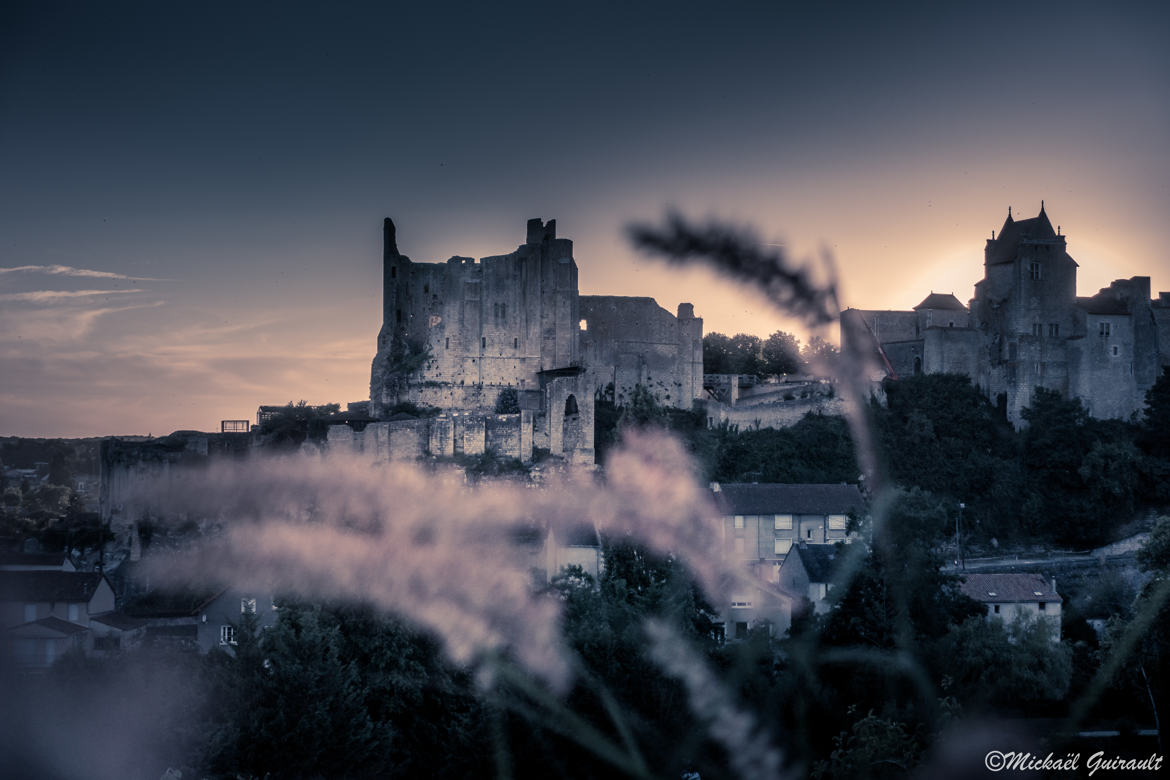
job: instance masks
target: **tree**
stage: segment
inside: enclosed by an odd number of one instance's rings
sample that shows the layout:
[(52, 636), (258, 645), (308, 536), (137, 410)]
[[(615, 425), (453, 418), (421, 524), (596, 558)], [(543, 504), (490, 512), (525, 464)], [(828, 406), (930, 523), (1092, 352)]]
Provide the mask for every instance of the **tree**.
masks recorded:
[(933, 650), (936, 679), (945, 680), (943, 694), (955, 696), (963, 705), (991, 706), (1025, 711), (1063, 700), (1068, 690), (1072, 668), (1072, 652), (1067, 644), (1052, 641), (1052, 627), (1041, 618), (1022, 617), (1010, 624), (998, 619), (989, 620), (984, 616), (974, 616), (954, 627), (936, 643)]
[(813, 335), (801, 351), (801, 360), (806, 366), (805, 370), (815, 373), (834, 373), (839, 355), (839, 351), (837, 347), (820, 337)]
[(516, 414), (520, 413), (519, 395), (515, 387), (504, 387), (499, 393), (496, 400), (494, 411), (497, 414)]
[(800, 341), (793, 336), (782, 331), (775, 331), (763, 343), (761, 349), (761, 371), (763, 375), (776, 376), (797, 373), (801, 370), (800, 349)]

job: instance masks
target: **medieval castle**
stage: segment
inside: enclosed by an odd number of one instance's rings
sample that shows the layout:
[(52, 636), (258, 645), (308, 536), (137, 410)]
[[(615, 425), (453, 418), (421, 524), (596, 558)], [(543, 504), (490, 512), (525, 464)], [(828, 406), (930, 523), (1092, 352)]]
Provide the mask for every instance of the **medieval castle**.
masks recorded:
[[(676, 318), (649, 297), (580, 296), (572, 241), (557, 237), (555, 220), (528, 220), (526, 241), (510, 254), (475, 259), (455, 256), (443, 263), (416, 263), (398, 251), (394, 223), (384, 220), (383, 317), (371, 373), (370, 416), (376, 420), (360, 430), (334, 425), (329, 434), (329, 447), (369, 452), (392, 458), (483, 453), (488, 450), (529, 462), (536, 448), (577, 463), (594, 463), (594, 402), (599, 394), (621, 402), (639, 385), (648, 388), (662, 404), (688, 409), (703, 394), (702, 323), (689, 303), (680, 304)], [(404, 405), (435, 407), (441, 412), (432, 418), (397, 419)]]
[(1045, 387), (1082, 400), (1089, 413), (1098, 418), (1127, 418), (1143, 409), (1145, 392), (1155, 383), (1162, 366), (1170, 365), (1170, 293), (1162, 292), (1152, 301), (1149, 276), (1118, 280), (1092, 297), (1076, 297), (1076, 263), (1066, 250), (1066, 237), (1054, 229), (1042, 205), (1037, 217), (1014, 221), (1010, 211), (997, 237), (994, 231), (985, 248), (984, 278), (976, 284), (974, 297), (966, 307), (952, 294), (931, 293), (911, 311), (846, 310), (842, 317), (842, 343), (847, 348), (876, 354), (887, 376), (950, 372), (967, 374), (1017, 425), (1035, 387)]

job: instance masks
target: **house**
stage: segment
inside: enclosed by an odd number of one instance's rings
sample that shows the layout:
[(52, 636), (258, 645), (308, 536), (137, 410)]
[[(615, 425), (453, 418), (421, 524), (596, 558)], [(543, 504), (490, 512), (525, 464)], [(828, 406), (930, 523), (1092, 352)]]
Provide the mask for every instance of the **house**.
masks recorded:
[(102, 573), (66, 570), (63, 562), (60, 569), (17, 568), (0, 571), (0, 627), (4, 654), (19, 668), (30, 670), (46, 669), (70, 649), (88, 650), (90, 622), (101, 614), (114, 610), (114, 592)]
[(848, 541), (848, 519), (865, 514), (865, 503), (857, 485), (844, 484), (713, 483), (711, 488), (716, 505), (721, 509), (723, 539), (727, 551), (753, 569), (758, 577), (776, 583), (781, 566), (793, 545), (799, 542), (814, 545)]
[(114, 592), (106, 578), (100, 572), (81, 572), (61, 570), (0, 570), (0, 627), (7, 628), (53, 616), (76, 624), (87, 629), (91, 616), (114, 610)]
[(829, 608), (828, 593), (831, 588), (839, 559), (837, 544), (809, 544), (802, 542), (792, 548), (780, 567), (778, 575), (778, 583), (782, 588), (804, 596), (812, 605), (815, 615), (827, 612)]
[(1047, 621), (1051, 628), (1053, 639), (1058, 642), (1060, 635), (1062, 598), (1056, 590), (1056, 581), (1035, 573), (969, 573), (961, 585), (961, 589), (964, 594), (986, 606), (988, 619), (1000, 619), (1009, 624), (1021, 617), (1038, 618)]
[(140, 622), (133, 630), (142, 629), (142, 640), (151, 644), (168, 644), (204, 653), (218, 648), (232, 653), (237, 643), (240, 626), (245, 615), (255, 615), (257, 628), (264, 629), (276, 623), (277, 607), (272, 595), (244, 593), (225, 588), (211, 590), (189, 591), (149, 591), (127, 604), (124, 610), (125, 616)]

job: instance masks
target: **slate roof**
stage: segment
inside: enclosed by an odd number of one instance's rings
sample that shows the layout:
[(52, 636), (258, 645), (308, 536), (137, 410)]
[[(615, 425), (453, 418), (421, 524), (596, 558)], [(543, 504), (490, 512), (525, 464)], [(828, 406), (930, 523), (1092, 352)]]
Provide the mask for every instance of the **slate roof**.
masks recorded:
[(1091, 297), (1079, 297), (1075, 300), (1077, 306), (1090, 314), (1099, 315), (1129, 315), (1124, 301), (1107, 295), (1098, 295)]
[(964, 594), (978, 601), (986, 603), (1029, 602), (1039, 601), (1054, 602), (1062, 602), (1061, 596), (1053, 590), (1052, 582), (1039, 573), (973, 573), (967, 575), (960, 588)]
[(1027, 240), (1043, 240), (1056, 239), (1057, 235), (1042, 206), (1039, 216), (1030, 219), (1014, 220), (1009, 213), (994, 243), (994, 250), (988, 264), (998, 264), (1012, 262), (1016, 255), (1019, 242)]
[(805, 568), (810, 582), (819, 583), (827, 583), (832, 580), (836, 550), (836, 544), (798, 544), (795, 550)]
[(966, 307), (951, 293), (945, 294), (931, 292), (921, 303), (914, 307), (914, 310), (925, 309), (951, 310), (966, 311)]
[(124, 611), (127, 615), (138, 618), (164, 618), (193, 617), (204, 611), (213, 601), (227, 591), (226, 587), (215, 590), (187, 591), (186, 592), (157, 590), (146, 593), (124, 607)]
[(22, 571), (0, 571), (0, 601), (49, 602), (60, 603), (89, 602), (104, 578), (99, 572), (78, 572), (47, 570), (24, 570)]
[(731, 483), (720, 485), (714, 497), (718, 505), (728, 514), (803, 514), (818, 515), (860, 513), (864, 511), (864, 501), (856, 485), (844, 484)]

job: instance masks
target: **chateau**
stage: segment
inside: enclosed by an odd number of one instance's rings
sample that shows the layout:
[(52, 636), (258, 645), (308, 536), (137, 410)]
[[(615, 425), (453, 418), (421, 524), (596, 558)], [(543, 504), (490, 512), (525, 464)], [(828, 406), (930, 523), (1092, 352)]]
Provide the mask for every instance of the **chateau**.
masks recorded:
[(1145, 392), (1155, 383), (1162, 366), (1170, 364), (1170, 293), (1163, 292), (1152, 301), (1149, 276), (1118, 280), (1091, 297), (1076, 297), (1077, 264), (1066, 250), (1066, 236), (1054, 229), (1042, 205), (1037, 217), (1014, 221), (1010, 210), (1001, 230), (986, 241), (983, 279), (976, 283), (974, 296), (966, 307), (952, 294), (931, 293), (911, 311), (846, 310), (842, 317), (842, 344), (848, 348), (876, 355), (886, 374), (895, 377), (921, 373), (965, 373), (1018, 425), (1036, 387), (1044, 387), (1081, 400), (1091, 415), (1100, 418), (1127, 418), (1143, 409)]
[[(489, 450), (528, 461), (536, 448), (577, 463), (593, 463), (594, 402), (599, 394), (621, 402), (639, 384), (649, 389), (662, 404), (688, 409), (703, 394), (702, 323), (689, 303), (680, 304), (676, 318), (649, 297), (580, 296), (572, 241), (557, 237), (555, 220), (528, 220), (525, 242), (509, 254), (476, 259), (456, 256), (443, 263), (416, 263), (398, 251), (394, 222), (384, 220), (383, 319), (371, 372), (370, 416), (378, 421), (359, 431), (336, 425), (329, 435), (329, 445), (397, 456), (476, 454)], [(396, 421), (396, 410), (406, 404), (439, 408), (438, 417)]]

